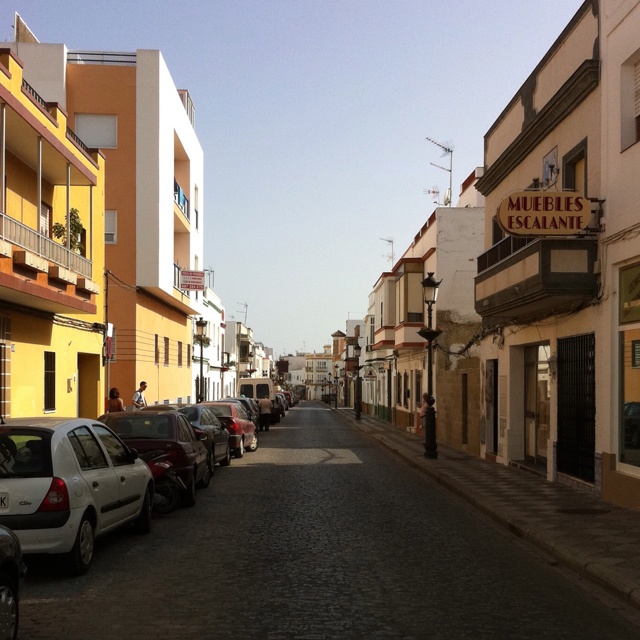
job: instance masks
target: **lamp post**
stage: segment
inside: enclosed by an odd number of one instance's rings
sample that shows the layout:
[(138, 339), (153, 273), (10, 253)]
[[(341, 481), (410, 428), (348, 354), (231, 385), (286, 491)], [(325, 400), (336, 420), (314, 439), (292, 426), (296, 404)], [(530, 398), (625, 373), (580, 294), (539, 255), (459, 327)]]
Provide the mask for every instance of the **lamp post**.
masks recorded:
[(203, 355), (204, 341), (208, 322), (201, 317), (196, 322), (196, 335), (198, 336), (200, 344), (200, 372), (197, 402), (200, 403), (204, 401), (204, 391), (203, 368)]
[(425, 441), (424, 445), (426, 458), (437, 459), (436, 423), (435, 399), (433, 395), (433, 342), (442, 332), (432, 327), (432, 308), (435, 303), (437, 298), (438, 288), (441, 282), (435, 280), (433, 272), (428, 272), (426, 277), (422, 282), (424, 298), (428, 311), (428, 321), (427, 326), (423, 326), (418, 332), (421, 337), (427, 341), (428, 355), (427, 384), (427, 404), (426, 415), (424, 421)]
[(338, 403), (338, 376), (339, 364), (336, 362), (334, 366), (335, 370), (334, 382), (335, 386), (334, 408), (335, 409), (337, 409)]
[(361, 347), (357, 341), (354, 347), (354, 354), (356, 358), (357, 362), (355, 367), (356, 371), (356, 381), (354, 398), (355, 418), (357, 421), (361, 420), (361, 398), (360, 375), (360, 363)]

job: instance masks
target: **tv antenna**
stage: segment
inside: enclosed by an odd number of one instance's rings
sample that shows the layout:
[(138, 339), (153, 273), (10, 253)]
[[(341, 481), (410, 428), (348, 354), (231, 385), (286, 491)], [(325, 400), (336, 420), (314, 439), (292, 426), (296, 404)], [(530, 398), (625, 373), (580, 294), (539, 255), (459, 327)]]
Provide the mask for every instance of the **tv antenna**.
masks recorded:
[(449, 172), (449, 187), (445, 192), (443, 202), (444, 206), (451, 206), (452, 196), (452, 168), (453, 144), (449, 142), (442, 144), (426, 136), (426, 140), (439, 147), (443, 151), (442, 156), (449, 155), (449, 168), (433, 163), (430, 164), (445, 171)]
[(247, 319), (248, 305), (247, 303), (237, 302), (237, 304), (244, 308), (244, 325), (246, 326)]
[(431, 194), (433, 197), (433, 202), (438, 205), (439, 205), (443, 204), (438, 202), (440, 193), (438, 186), (434, 186), (430, 189), (424, 189), (423, 192), (425, 194)]
[(389, 244), (391, 253), (383, 256), (384, 257), (391, 261), (391, 263), (393, 267), (394, 261), (394, 242), (393, 238), (378, 238), (381, 240)]

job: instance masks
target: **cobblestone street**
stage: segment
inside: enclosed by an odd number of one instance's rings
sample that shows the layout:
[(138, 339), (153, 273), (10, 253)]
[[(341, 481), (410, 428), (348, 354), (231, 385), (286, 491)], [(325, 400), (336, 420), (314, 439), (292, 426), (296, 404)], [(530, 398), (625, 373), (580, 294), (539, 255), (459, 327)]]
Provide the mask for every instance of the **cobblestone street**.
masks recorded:
[(454, 497), (322, 405), (306, 403), (290, 411), (280, 424), (260, 436), (259, 448), (225, 469), (218, 469), (209, 488), (198, 492), (196, 506), (154, 520), (152, 533), (142, 538), (123, 530), (100, 541), (92, 570), (82, 578), (71, 579), (59, 576), (52, 562), (29, 559), (19, 638), (24, 640), (197, 639), (331, 640), (336, 639), (537, 639), (628, 640), (640, 634), (612, 605), (607, 606), (558, 572), (534, 551), (472, 511)]

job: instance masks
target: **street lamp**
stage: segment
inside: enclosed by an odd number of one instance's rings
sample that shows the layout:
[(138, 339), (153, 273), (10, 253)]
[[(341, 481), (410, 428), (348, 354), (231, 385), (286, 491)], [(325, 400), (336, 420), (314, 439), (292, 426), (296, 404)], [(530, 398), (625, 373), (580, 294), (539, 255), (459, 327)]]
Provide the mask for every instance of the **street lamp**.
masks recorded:
[(427, 326), (423, 326), (418, 332), (421, 337), (427, 341), (428, 350), (427, 391), (427, 408), (424, 422), (425, 440), (424, 446), (425, 450), (424, 456), (428, 458), (437, 459), (436, 422), (436, 412), (434, 407), (435, 399), (433, 395), (433, 343), (442, 332), (432, 327), (432, 307), (436, 303), (438, 288), (441, 282), (435, 280), (433, 272), (428, 272), (426, 277), (422, 282), (424, 296), (424, 300), (428, 309), (428, 322)]
[(339, 364), (336, 362), (334, 366), (335, 370), (334, 382), (335, 386), (334, 408), (335, 409), (337, 409), (338, 393), (338, 376)]
[(196, 335), (198, 336), (200, 344), (200, 372), (198, 393), (197, 402), (200, 403), (204, 401), (204, 391), (203, 368), (203, 355), (204, 341), (208, 322), (201, 317), (196, 322)]
[(361, 347), (357, 341), (354, 347), (354, 354), (357, 360), (355, 368), (356, 372), (355, 403), (355, 418), (357, 421), (361, 420), (361, 398), (360, 375), (360, 370), (361, 368), (359, 364), (360, 360), (361, 351)]

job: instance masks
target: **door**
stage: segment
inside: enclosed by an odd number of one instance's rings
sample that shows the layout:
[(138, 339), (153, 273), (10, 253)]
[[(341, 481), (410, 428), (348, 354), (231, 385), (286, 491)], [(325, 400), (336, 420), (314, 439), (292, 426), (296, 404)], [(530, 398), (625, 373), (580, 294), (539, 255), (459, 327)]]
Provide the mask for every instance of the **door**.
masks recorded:
[(537, 345), (525, 348), (525, 391), (524, 395), (525, 409), (525, 459), (542, 464), (546, 463), (549, 432), (550, 413), (549, 392), (549, 367), (550, 349), (549, 345)]
[(558, 471), (591, 483), (595, 482), (595, 395), (596, 391), (595, 370), (595, 334), (587, 334), (558, 340), (557, 359), (557, 399), (558, 425), (557, 463)]
[(94, 424), (93, 428), (111, 461), (119, 484), (120, 504), (118, 517), (120, 521), (135, 516), (139, 513), (146, 489), (148, 477), (140, 463), (131, 460), (130, 454), (120, 440), (109, 430), (103, 426)]
[(98, 523), (96, 529), (96, 534), (114, 525), (120, 520), (119, 504), (120, 500), (120, 493), (119, 482), (115, 473), (94, 435), (87, 426), (83, 426), (71, 431), (68, 437), (76, 456), (81, 475), (92, 494), (94, 504), (98, 513)]

